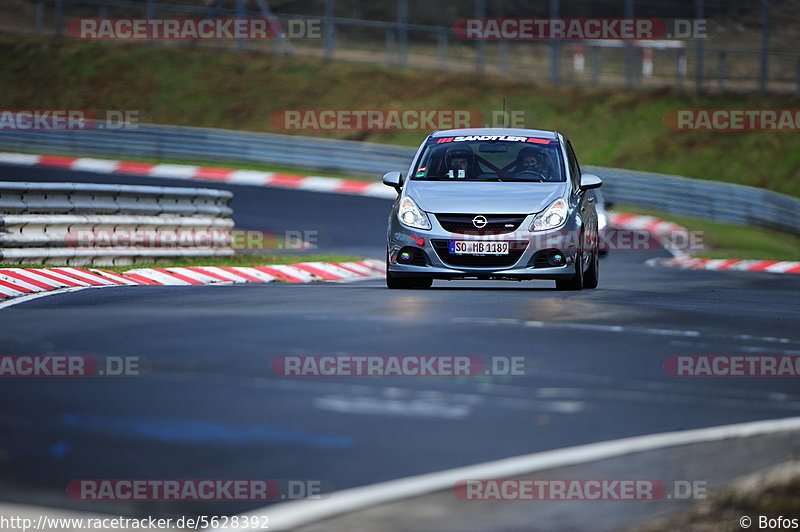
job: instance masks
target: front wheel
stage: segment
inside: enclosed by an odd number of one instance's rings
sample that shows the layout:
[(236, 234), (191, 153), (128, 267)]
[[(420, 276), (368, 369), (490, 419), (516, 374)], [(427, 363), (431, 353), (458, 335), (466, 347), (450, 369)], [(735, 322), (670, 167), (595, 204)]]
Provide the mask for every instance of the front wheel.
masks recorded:
[(599, 253), (596, 248), (592, 253), (590, 260), (591, 261), (589, 267), (585, 273), (584, 278), (584, 288), (593, 289), (598, 286), (599, 278)]
[(572, 278), (565, 280), (555, 280), (557, 290), (580, 290), (584, 287), (583, 264), (583, 251), (579, 251), (576, 256), (575, 263), (576, 272)]
[(407, 289), (420, 288), (424, 289), (432, 287), (433, 280), (431, 277), (417, 276), (412, 277), (406, 276), (401, 277), (392, 275), (389, 269), (388, 253), (387, 252), (386, 265), (386, 286), (390, 289)]
[(429, 277), (399, 277), (391, 275), (391, 273), (387, 271), (386, 280), (386, 286), (390, 289), (399, 289), (430, 288), (432, 285), (433, 279)]

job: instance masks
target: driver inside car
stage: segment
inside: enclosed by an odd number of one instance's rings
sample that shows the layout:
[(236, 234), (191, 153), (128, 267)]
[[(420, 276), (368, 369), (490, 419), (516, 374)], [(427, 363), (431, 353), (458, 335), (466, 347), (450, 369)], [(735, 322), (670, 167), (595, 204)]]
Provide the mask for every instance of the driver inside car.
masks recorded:
[(445, 171), (448, 177), (461, 178), (475, 178), (479, 173), (474, 153), (470, 149), (460, 148), (453, 148), (448, 150), (445, 156)]
[(545, 161), (546, 155), (538, 150), (531, 148), (524, 148), (518, 154), (514, 170), (512, 171), (513, 175), (532, 174), (543, 179), (547, 179), (547, 173)]

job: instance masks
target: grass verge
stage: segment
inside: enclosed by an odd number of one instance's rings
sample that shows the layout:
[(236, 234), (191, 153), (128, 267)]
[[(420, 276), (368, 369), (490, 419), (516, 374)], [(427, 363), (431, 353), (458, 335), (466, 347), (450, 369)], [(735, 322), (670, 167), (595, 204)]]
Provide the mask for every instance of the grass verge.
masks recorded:
[[(675, 516), (640, 524), (624, 532), (670, 532), (678, 530), (702, 532), (736, 532), (749, 528), (756, 530), (772, 529), (777, 530), (790, 530), (797, 527), (792, 525), (792, 518), (796, 523), (800, 512), (800, 499), (797, 494), (800, 490), (800, 462), (794, 461), (773, 468), (764, 472), (747, 476), (720, 491), (705, 501), (701, 501), (692, 509)], [(775, 520), (781, 517), (781, 524), (777, 526), (765, 526), (759, 521), (763, 516), (768, 520)], [(749, 524), (745, 526), (740, 524), (744, 516), (750, 519)]]
[[(150, 47), (134, 43), (72, 41), (39, 37), (0, 36), (0, 79), (11, 80), (0, 92), (0, 109), (95, 109), (138, 110), (144, 122), (283, 133), (283, 124), (271, 121), (283, 109), (447, 109), (480, 111), (486, 123), (501, 106), (524, 113), (524, 126), (560, 130), (570, 136), (583, 164), (643, 170), (752, 185), (800, 196), (800, 136), (791, 131), (740, 132), (676, 132), (665, 125), (664, 114), (677, 109), (727, 108), (734, 109), (800, 109), (800, 96), (744, 93), (693, 93), (670, 90), (632, 90), (597, 88), (555, 87), (519, 79), (482, 77), (466, 74), (393, 69), (382, 66), (244, 52), (240, 53), (171, 46)], [(303, 130), (299, 134), (417, 146), (427, 130), (345, 131)]]
[(750, 226), (739, 226), (671, 214), (637, 207), (617, 205), (615, 211), (652, 216), (677, 223), (692, 231), (702, 231), (702, 238), (706, 251), (691, 254), (699, 258), (730, 259), (750, 259), (800, 261), (800, 237), (773, 230)]

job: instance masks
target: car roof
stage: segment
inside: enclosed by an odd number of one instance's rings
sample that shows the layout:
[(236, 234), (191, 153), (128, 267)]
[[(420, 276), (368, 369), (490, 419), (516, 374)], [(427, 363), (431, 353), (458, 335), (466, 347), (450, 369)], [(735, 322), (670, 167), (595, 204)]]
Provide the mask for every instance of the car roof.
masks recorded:
[(532, 137), (558, 139), (558, 133), (554, 131), (531, 129), (505, 128), (464, 128), (462, 129), (438, 130), (430, 135), (434, 138), (451, 136), (492, 135), (523, 136)]

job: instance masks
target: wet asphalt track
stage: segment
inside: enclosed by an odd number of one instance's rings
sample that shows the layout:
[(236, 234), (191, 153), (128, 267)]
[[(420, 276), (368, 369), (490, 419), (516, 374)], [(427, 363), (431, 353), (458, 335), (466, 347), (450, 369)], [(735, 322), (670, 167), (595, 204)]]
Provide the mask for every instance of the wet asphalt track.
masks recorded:
[[(667, 357), (680, 354), (800, 354), (800, 277), (734, 272), (685, 271), (647, 267), (642, 263), (659, 252), (616, 252), (601, 263), (601, 288), (577, 293), (556, 292), (549, 282), (436, 282), (430, 291), (387, 291), (380, 280), (342, 284), (106, 288), (49, 296), (0, 311), (0, 355), (69, 354), (143, 357), (153, 368), (142, 377), (73, 379), (4, 379), (0, 387), (0, 497), (7, 500), (117, 513), (228, 513), (254, 507), (262, 503), (88, 503), (69, 500), (63, 486), (75, 478), (263, 478), (320, 479), (337, 489), (547, 449), (641, 434), (799, 415), (800, 389), (791, 378), (673, 378), (661, 367)], [(237, 226), (254, 229), (319, 231), (321, 250), (381, 257), (387, 200), (208, 183), (234, 191)], [(453, 378), (280, 378), (269, 370), (272, 357), (293, 354), (520, 356), (527, 360), (525, 376)], [(198, 183), (1, 166), (3, 180), (60, 180), (190, 186)]]

